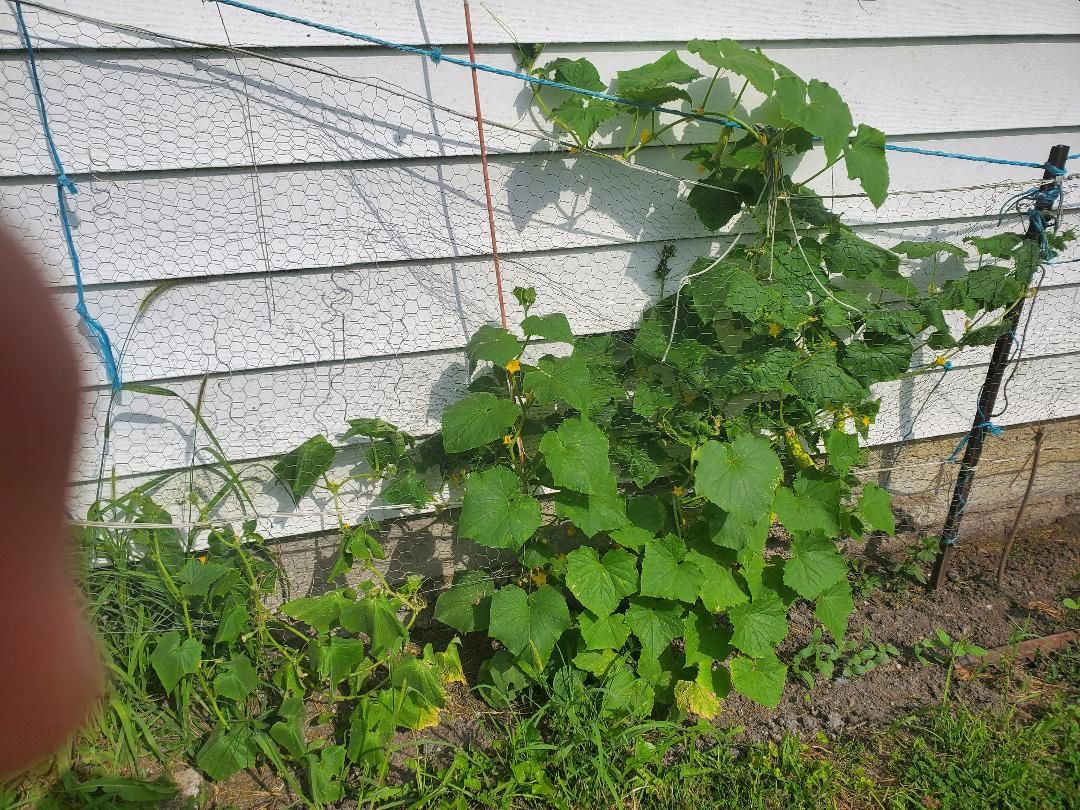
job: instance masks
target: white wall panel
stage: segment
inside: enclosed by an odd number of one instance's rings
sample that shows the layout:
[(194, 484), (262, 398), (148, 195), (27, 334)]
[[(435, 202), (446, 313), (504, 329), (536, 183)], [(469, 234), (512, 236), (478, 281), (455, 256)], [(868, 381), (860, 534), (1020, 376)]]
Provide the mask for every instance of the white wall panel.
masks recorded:
[[(121, 367), (125, 381), (158, 380), (206, 373), (221, 374), (266, 368), (461, 348), (480, 325), (499, 321), (492, 261), (484, 259), (340, 268), (336, 270), (280, 274), (271, 280), (263, 276), (222, 277), (172, 286), (155, 294), (151, 284), (102, 287), (87, 292), (88, 304), (123, 352)], [(576, 334), (632, 329), (660, 290), (655, 274), (661, 243), (503, 257), (504, 287), (533, 286), (539, 290), (538, 312), (566, 312)], [(1069, 326), (1080, 318), (1080, 287), (1059, 285), (1080, 283), (1080, 249), (1075, 244), (1061, 256), (1034, 305), (1026, 351), (1035, 354), (1080, 351), (1080, 339)], [(670, 291), (697, 256), (720, 251), (731, 240), (679, 239), (671, 266)], [(964, 267), (953, 259), (935, 266), (931, 260), (905, 261), (905, 270), (923, 283), (962, 275)], [(85, 384), (102, 385), (106, 382), (95, 342), (87, 338), (77, 343)], [(926, 228), (875, 228), (864, 233), (872, 241), (888, 248), (909, 236), (926, 239)], [(973, 228), (967, 225), (952, 231), (939, 227), (933, 236), (958, 241)], [(79, 326), (72, 292), (60, 295), (73, 327)], [(970, 350), (954, 360), (956, 364), (985, 362), (984, 350)], [(507, 294), (511, 321), (521, 319), (516, 302)], [(976, 233), (998, 233), (998, 227), (985, 223)], [(933, 360), (930, 351), (915, 364)], [(962, 317), (953, 326), (962, 330)]]
[[(1035, 13), (1006, 0), (986, 0), (974, 8), (968, 0), (881, 0), (856, 4), (843, 0), (780, 0), (765, 7), (755, 0), (727, 0), (721, 8), (709, 0), (683, 0), (674, 11), (652, 4), (550, 0), (540, 5), (530, 0), (496, 0), (472, 6), (476, 42), (511, 42), (507, 29), (519, 42), (647, 42), (725, 36), (742, 40), (837, 40), (867, 38), (976, 36), (981, 35), (1059, 35), (1080, 33), (1080, 14), (1072, 0), (1046, 0)], [(111, 21), (120, 21), (157, 32), (220, 44), (272, 46), (339, 45), (353, 40), (199, 0), (180, 0), (167, 4), (144, 0), (53, 0), (53, 6)], [(449, 0), (389, 4), (375, 0), (262, 0), (255, 5), (395, 41), (417, 43), (464, 43), (465, 28), (461, 3)], [(111, 28), (71, 22), (58, 25), (54, 14), (26, 9), (28, 24), (49, 26), (52, 47), (160, 47), (159, 38), (117, 35)], [(0, 47), (17, 47), (9, 12), (0, 8)]]
[[(357, 80), (348, 81), (253, 58), (194, 54), (175, 56), (82, 52), (41, 57), (39, 69), (58, 145), (70, 173), (231, 166), (393, 159), (477, 154), (477, 144), (470, 73), (449, 63), (436, 68), (416, 57), (398, 53), (346, 51), (289, 57)], [(803, 75), (827, 80), (840, 90), (857, 120), (870, 123), (892, 136), (1080, 125), (1080, 92), (1069, 83), (1031, 82), (1030, 76), (1080, 75), (1080, 48), (1074, 43), (942, 43), (856, 45), (827, 48), (798, 44), (769, 47), (768, 53)], [(51, 172), (23, 59), (18, 52), (0, 56), (0, 131), (10, 126), (10, 135), (0, 140), (0, 176)], [(531, 130), (548, 129), (529, 115), (529, 95), (520, 81), (481, 73), (481, 92), (492, 150), (518, 152), (549, 148), (534, 136), (498, 129), (500, 123)], [(617, 72), (657, 59), (665, 51), (654, 46), (553, 47), (548, 56), (593, 59), (606, 82)], [(719, 128), (695, 123), (678, 127), (667, 141), (713, 141)], [(509, 48), (482, 48), (477, 59), (504, 69), (515, 67)], [(725, 109), (739, 88), (720, 78), (709, 105)], [(597, 144), (626, 142), (625, 118), (602, 129)], [(684, 49), (683, 56), (710, 78), (713, 70)], [(744, 107), (753, 110), (762, 98), (751, 89), (744, 97)], [(423, 102), (428, 99), (458, 114), (434, 109)], [(695, 92), (700, 98), (709, 79), (702, 78)], [(389, 82), (413, 95), (404, 98)]]
[[(480, 165), (472, 158), (449, 161), (434, 160), (265, 169), (255, 174), (241, 170), (158, 176), (129, 175), (86, 181), (69, 203), (86, 284), (121, 283), (320, 268), (378, 262), (432, 260), (488, 254), (490, 247)], [(507, 253), (590, 247), (701, 236), (706, 233), (682, 198), (688, 189), (679, 179), (640, 171), (610, 159), (559, 153), (496, 157), (490, 162), (499, 248)], [(960, 187), (1006, 178), (1030, 179), (1036, 171), (1020, 167), (1005, 171), (967, 162), (900, 154), (889, 158), (895, 191), (879, 210), (860, 197), (831, 199), (831, 207), (853, 224), (901, 223), (993, 215), (1008, 197), (1027, 186), (964, 189)], [(71, 284), (57, 213), (54, 184), (29, 181), (0, 184), (0, 202), (9, 221), (30, 239), (55, 284)], [(1028, 157), (1051, 140), (1044, 134), (924, 141), (932, 148), (992, 150), (997, 155)], [(840, 168), (819, 177), (813, 184), (823, 194), (850, 194), (858, 189)], [(679, 159), (680, 151), (650, 150), (643, 162), (665, 172), (686, 173), (689, 164)], [(811, 154), (793, 173), (797, 180), (816, 171), (819, 158)]]
[[(949, 385), (940, 385), (941, 373), (928, 374), (881, 386), (883, 405), (876, 424), (871, 429), (871, 444), (881, 444), (962, 433), (970, 426), (977, 394), (986, 371), (983, 365), (949, 371)], [(1010, 407), (993, 421), (1002, 426), (1072, 417), (1080, 410), (1080, 355), (1022, 360), (1007, 387)], [(266, 465), (257, 461), (238, 464), (256, 501), (259, 512), (270, 515), (261, 524), (274, 537), (336, 528), (331, 505), (316, 493), (294, 507), (285, 492), (271, 477)], [(132, 475), (131, 454), (146, 433), (162, 433), (162, 425), (151, 419), (141, 420), (136, 416), (142, 404), (134, 398), (118, 409), (119, 424), (129, 428), (114, 445), (112, 458), (118, 475), (129, 475), (118, 482), (121, 493), (149, 479), (145, 476)], [(319, 421), (304, 420), (297, 430), (297, 440), (311, 435), (304, 430), (326, 430), (332, 440), (346, 416), (358, 415), (330, 394), (319, 405)], [(346, 500), (346, 515), (355, 521), (374, 508), (378, 517), (388, 514), (374, 490), (359, 485)], [(189, 452), (154, 458), (155, 470), (185, 467), (190, 461), (190, 436), (181, 426), (190, 422), (176, 410), (174, 431), (188, 440)], [(182, 519), (186, 476), (167, 489), (162, 500), (172, 507), (175, 518)], [(95, 498), (96, 487), (92, 482), (75, 485), (72, 501), (82, 509)], [(195, 479), (206, 492), (218, 479), (200, 475)], [(356, 457), (345, 454), (335, 473), (349, 469)], [(396, 402), (384, 401), (384, 409), (377, 413), (392, 419)], [(226, 505), (225, 517), (238, 520), (235, 503)], [(297, 407), (291, 398), (282, 404), (287, 408)], [(152, 414), (161, 414), (160, 405), (154, 404)], [(209, 455), (201, 454), (198, 460), (209, 461)], [(94, 461), (87, 453), (87, 465)]]

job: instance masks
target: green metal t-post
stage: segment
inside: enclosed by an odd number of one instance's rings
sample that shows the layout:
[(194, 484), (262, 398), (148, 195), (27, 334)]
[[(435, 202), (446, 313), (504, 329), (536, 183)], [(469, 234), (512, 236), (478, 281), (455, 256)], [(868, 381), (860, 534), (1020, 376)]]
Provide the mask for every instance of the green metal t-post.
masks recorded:
[[(1014, 337), (1019, 326), (1025, 299), (1020, 299), (1004, 316), (1011, 327), (996, 341), (985, 379), (981, 390), (973, 423), (966, 440), (965, 450), (940, 538), (939, 549), (934, 565), (931, 581), (931, 589), (939, 588), (948, 572), (964, 512), (990, 424), (1002, 380), (1013, 347)], [(1041, 190), (1046, 191), (1051, 189), (1059, 173), (1051, 170), (1050, 165), (1063, 171), (1070, 148), (1066, 145), (1057, 145), (1051, 148)], [(1029, 225), (1025, 238), (1032, 240), (1040, 240), (1040, 230), (1033, 221)], [(1037, 205), (1038, 216), (1050, 208), (1050, 203), (1044, 201)]]

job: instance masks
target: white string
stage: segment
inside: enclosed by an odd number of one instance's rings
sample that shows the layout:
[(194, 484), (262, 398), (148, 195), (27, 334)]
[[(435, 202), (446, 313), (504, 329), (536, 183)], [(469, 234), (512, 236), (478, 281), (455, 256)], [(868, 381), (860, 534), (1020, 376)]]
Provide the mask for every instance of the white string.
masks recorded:
[(841, 306), (860, 315), (864, 314), (856, 307), (849, 305), (835, 297), (822, 283), (819, 279), (813, 266), (809, 261), (801, 245), (801, 238), (796, 228), (790, 203), (786, 205), (788, 213), (789, 222), (800, 254), (810, 271), (812, 276), (817, 284), (825, 294), (829, 298)]
[(705, 274), (714, 268), (726, 258), (741, 239), (742, 234), (739, 234), (717, 259), (702, 270), (695, 273), (683, 276), (676, 291), (672, 320), (672, 327), (666, 349), (660, 361), (665, 363), (672, 346), (677, 325), (679, 304), (682, 288), (688, 284), (692, 278)]

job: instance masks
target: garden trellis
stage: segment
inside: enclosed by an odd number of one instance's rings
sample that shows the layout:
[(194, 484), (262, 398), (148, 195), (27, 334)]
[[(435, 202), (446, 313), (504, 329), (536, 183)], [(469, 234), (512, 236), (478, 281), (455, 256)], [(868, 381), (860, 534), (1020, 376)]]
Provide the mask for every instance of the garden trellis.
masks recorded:
[[(0, 188), (6, 216), (38, 258), (76, 333), (87, 417), (70, 493), (87, 603), (116, 683), (87, 732), (80, 763), (113, 747), (113, 766), (182, 759), (216, 782), (264, 765), (310, 806), (399, 795), (387, 779), (399, 742), (454, 715), (453, 684), (467, 684), (496, 708), (558, 699), (628, 730), (663, 718), (695, 741), (729, 695), (776, 709), (792, 674), (811, 684), (843, 654), (853, 676), (898, 657), (901, 641), (848, 632), (860, 618), (876, 623), (872, 550), (888, 535), (942, 524), (939, 582), (961, 520), (1026, 472), (1066, 507), (1077, 445), (1068, 423), (1080, 415), (1075, 179), (1069, 171), (1070, 105), (1028, 77), (1077, 59), (1073, 42), (977, 42), (978, 35), (1060, 33), (993, 2), (957, 43), (905, 5), (844, 28), (840, 47), (747, 47), (715, 36), (714, 9), (688, 1), (677, 48), (651, 43), (653, 21), (628, 4), (637, 35), (602, 47), (517, 41), (513, 27), (547, 35), (570, 0), (552, 0), (543, 17), (522, 0), (500, 0), (510, 25), (486, 8), (415, 7), (417, 29), (401, 28), (401, 7), (326, 0), (300, 14), (306, 0), (193, 2), (179, 15), (154, 5), (75, 0), (66, 9), (19, 1), (0, 9)], [(812, 29), (735, 0), (724, 10), (734, 38), (812, 36)], [(898, 589), (921, 578), (935, 540), (917, 539), (894, 569)], [(964, 627), (913, 648), (955, 656), (974, 651)], [(888, 22), (912, 16), (898, 49), (865, 45), (857, 33), (895, 39)], [(458, 650), (485, 658), (467, 681)], [(602, 36), (628, 36), (621, 15)], [(1032, 596), (1024, 582), (1006, 604)]]
[[(518, 97), (519, 119), (485, 121), (495, 198), (491, 217), (502, 258), (505, 293), (497, 296), (467, 60), (425, 46), (412, 61), (393, 61), (395, 82), (358, 73), (348, 58), (332, 54), (275, 54), (193, 41), (23, 2), (30, 42), (39, 52), (41, 111), (25, 59), (3, 62), (5, 85), (14, 89), (4, 155), (18, 173), (40, 179), (5, 183), (5, 203), (15, 224), (37, 239), (53, 281), (74, 310), (85, 296), (86, 325), (111, 339), (90, 335), (80, 346), (90, 416), (74, 485), (79, 521), (91, 501), (174, 474), (156, 486), (157, 498), (180, 525), (258, 519), (262, 530), (277, 537), (335, 528), (337, 511), (326, 492), (294, 503), (270, 471), (277, 458), (314, 434), (351, 447), (338, 457), (341, 478), (364, 458), (363, 440), (342, 440), (350, 419), (380, 418), (420, 438), (437, 430), (442, 409), (464, 395), (469, 372), (461, 350), (482, 325), (499, 321), (500, 304), (520, 319), (510, 288), (536, 287), (538, 312), (566, 312), (575, 335), (606, 334), (629, 346), (644, 309), (691, 274), (694, 258), (730, 248), (736, 234), (704, 231), (684, 202), (689, 190), (710, 186), (681, 159), (690, 144), (714, 140), (724, 123), (679, 108), (683, 123), (669, 149), (652, 143), (625, 161), (606, 130), (585, 150), (537, 116), (519, 77), (501, 76), (505, 97)], [(889, 247), (906, 239), (951, 239), (1024, 230), (1026, 212), (1014, 213), (1011, 201), (1038, 183), (1046, 143), (1023, 162), (889, 144), (903, 179), (878, 209), (841, 171), (822, 176), (816, 188), (829, 208), (873, 242)], [(1073, 247), (1043, 266), (1013, 353), (994, 427), (1074, 415), (1076, 349), (1067, 318), (1076, 312)], [(884, 406), (869, 434), (874, 447), (967, 430), (989, 351), (981, 346), (946, 352), (921, 345), (912, 361), (915, 374), (881, 386)], [(120, 52), (70, 65), (54, 48), (75, 36), (156, 42), (171, 49), (166, 69)], [(382, 496), (381, 483), (355, 480), (337, 494), (349, 522), (391, 516), (415, 505)], [(193, 486), (209, 501), (221, 484), (223, 459), (251, 485), (252, 499), (224, 497), (203, 515), (187, 496)], [(921, 280), (956, 277), (966, 269), (957, 258), (904, 258), (905, 272)], [(906, 465), (903, 449), (882, 451), (870, 474), (885, 484)], [(911, 463), (941, 472), (931, 488), (947, 491), (954, 463), (943, 458)], [(937, 165), (963, 160), (962, 183), (934, 184)], [(51, 122), (59, 165), (43, 162), (41, 115)], [(1061, 181), (1060, 230), (1074, 222), (1068, 174)], [(83, 280), (73, 278), (64, 235), (70, 229)], [(79, 188), (57, 200), (53, 168)], [(669, 342), (689, 326), (674, 319)], [(951, 325), (963, 332), (963, 314), (951, 313)], [(294, 27), (316, 21), (281, 20)]]

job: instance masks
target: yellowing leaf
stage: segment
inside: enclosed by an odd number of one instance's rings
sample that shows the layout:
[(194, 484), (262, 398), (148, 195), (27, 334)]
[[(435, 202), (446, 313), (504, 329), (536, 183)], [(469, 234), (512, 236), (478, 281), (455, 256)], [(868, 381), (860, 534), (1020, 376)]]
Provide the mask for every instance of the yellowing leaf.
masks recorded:
[(710, 721), (719, 714), (721, 706), (719, 698), (710, 688), (696, 681), (678, 681), (675, 686), (674, 693), (676, 705), (685, 712)]

